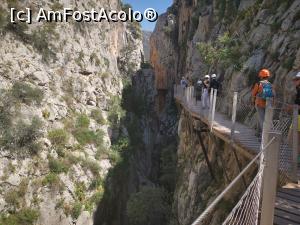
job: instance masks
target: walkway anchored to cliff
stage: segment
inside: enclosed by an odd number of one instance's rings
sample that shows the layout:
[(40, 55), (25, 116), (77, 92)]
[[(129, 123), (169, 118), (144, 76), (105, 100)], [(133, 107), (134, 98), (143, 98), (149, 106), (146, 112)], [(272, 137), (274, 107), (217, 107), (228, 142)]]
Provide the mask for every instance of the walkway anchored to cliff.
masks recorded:
[[(253, 125), (256, 121), (254, 115), (255, 112), (250, 104), (242, 101), (237, 92), (233, 93), (233, 99), (225, 99), (224, 96), (218, 96), (216, 90), (211, 91), (210, 104), (210, 109), (202, 109), (201, 102), (195, 100), (194, 87), (183, 88), (179, 85), (174, 87), (174, 96), (177, 102), (194, 118), (200, 120), (207, 125), (209, 131), (232, 146), (232, 149), (241, 153), (245, 156), (252, 160), (245, 169), (240, 168), (240, 173), (220, 195), (216, 199), (195, 221), (193, 225), (205, 224), (214, 209), (224, 196), (246, 173), (251, 166), (258, 163), (258, 170), (257, 174), (249, 185), (240, 200), (232, 210), (223, 224), (259, 224), (263, 225), (272, 224), (282, 225), (291, 224), (296, 224), (300, 225), (300, 189), (297, 183), (299, 179), (299, 169), (297, 161), (298, 155), (297, 145), (299, 140), (297, 134), (298, 112), (295, 106), (292, 114), (288, 113), (284, 103), (277, 101), (268, 104), (262, 137), (257, 137), (256, 132)], [(296, 129), (292, 129), (293, 133), (292, 144), (287, 141), (287, 136), (292, 123)]]

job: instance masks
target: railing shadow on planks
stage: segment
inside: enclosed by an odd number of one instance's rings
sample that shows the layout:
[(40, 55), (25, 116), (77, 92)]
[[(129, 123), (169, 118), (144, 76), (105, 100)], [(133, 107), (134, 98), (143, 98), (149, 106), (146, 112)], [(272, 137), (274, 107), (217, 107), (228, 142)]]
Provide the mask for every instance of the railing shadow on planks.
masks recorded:
[[(206, 209), (194, 222), (192, 225), (207, 224), (206, 220), (224, 196), (244, 175), (254, 163), (258, 163), (259, 167), (258, 172), (238, 202), (224, 221), (223, 224), (241, 224), (245, 225), (264, 224), (273, 224), (274, 207), (269, 207), (275, 204), (276, 186), (278, 185), (282, 186), (289, 182), (298, 180), (297, 174), (298, 142), (298, 106), (294, 106), (289, 111), (290, 105), (286, 104), (275, 99), (268, 99), (267, 103), (264, 123), (261, 137), (257, 137), (260, 143), (257, 154), (253, 159), (227, 187)], [(230, 135), (231, 141), (234, 142), (236, 133), (235, 128), (238, 124), (242, 124), (250, 129), (254, 130), (257, 126), (254, 108), (250, 102), (243, 102), (242, 98), (239, 98), (237, 92), (233, 93), (232, 101), (224, 101), (224, 96), (218, 96), (217, 90), (210, 91), (210, 106), (209, 110), (201, 110), (200, 114), (204, 115), (209, 122), (210, 131), (213, 132), (215, 123), (219, 123), (216, 114), (221, 114), (227, 118), (231, 122), (228, 128), (231, 130)], [(189, 109), (195, 110), (200, 103), (196, 100), (194, 87), (189, 87), (185, 88), (179, 85), (174, 85), (174, 97), (182, 102), (180, 103)]]

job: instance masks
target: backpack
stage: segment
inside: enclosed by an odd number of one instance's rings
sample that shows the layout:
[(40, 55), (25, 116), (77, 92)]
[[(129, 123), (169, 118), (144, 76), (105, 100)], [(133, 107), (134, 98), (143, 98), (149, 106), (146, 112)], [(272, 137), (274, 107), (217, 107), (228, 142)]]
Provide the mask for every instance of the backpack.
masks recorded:
[(219, 82), (215, 79), (213, 79), (212, 78), (210, 87), (213, 89), (217, 89), (218, 91), (220, 84), (219, 86)]
[(271, 98), (274, 97), (273, 91), (272, 89), (272, 85), (271, 83), (267, 81), (268, 82), (259, 82), (259, 85), (262, 85), (262, 90), (258, 95), (258, 97), (262, 98), (263, 100), (267, 100), (267, 98)]

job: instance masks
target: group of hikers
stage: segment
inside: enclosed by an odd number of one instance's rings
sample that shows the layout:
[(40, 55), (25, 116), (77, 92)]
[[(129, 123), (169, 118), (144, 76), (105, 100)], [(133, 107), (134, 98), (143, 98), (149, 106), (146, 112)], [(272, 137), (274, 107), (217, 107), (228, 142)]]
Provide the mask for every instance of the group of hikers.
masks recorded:
[[(219, 90), (221, 85), (217, 78), (217, 75), (215, 74), (210, 75), (205, 75), (203, 79), (199, 78), (195, 86), (195, 92), (196, 100), (202, 102), (202, 108), (205, 109), (209, 109), (210, 107), (210, 94), (211, 90), (216, 89), (214, 90)], [(184, 89), (189, 86), (193, 86), (193, 82), (190, 79), (186, 80), (185, 77), (182, 77), (180, 84), (183, 88)]]
[[(268, 98), (273, 100), (275, 96), (275, 92), (271, 82), (269, 80), (271, 76), (271, 72), (267, 69), (261, 69), (258, 74), (259, 81), (254, 84), (252, 88), (252, 103), (255, 108), (257, 112), (258, 122), (258, 130), (257, 134), (260, 136), (261, 132), (262, 132), (265, 115), (266, 103)], [(203, 79), (198, 80), (195, 86), (195, 94), (197, 100), (202, 102), (202, 108), (205, 109), (210, 107), (210, 93), (212, 89), (220, 90), (221, 84), (218, 80), (216, 74), (210, 75), (205, 75)], [(298, 150), (300, 154), (300, 72), (293, 76), (293, 83), (296, 90), (296, 94), (294, 104), (299, 106), (298, 117)], [(186, 80), (183, 76), (180, 84), (184, 89), (189, 86), (194, 86), (191, 79)], [(292, 126), (289, 133), (289, 140), (292, 140)], [(290, 105), (287, 109), (288, 111), (292, 111), (294, 105)]]

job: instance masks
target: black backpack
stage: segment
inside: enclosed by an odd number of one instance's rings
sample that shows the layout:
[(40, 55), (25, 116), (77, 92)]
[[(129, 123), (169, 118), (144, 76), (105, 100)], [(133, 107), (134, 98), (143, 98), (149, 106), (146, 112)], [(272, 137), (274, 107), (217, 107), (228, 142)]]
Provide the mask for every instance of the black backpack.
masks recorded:
[(218, 90), (220, 86), (219, 82), (215, 79), (212, 79), (211, 81), (210, 88), (213, 89), (217, 89)]

